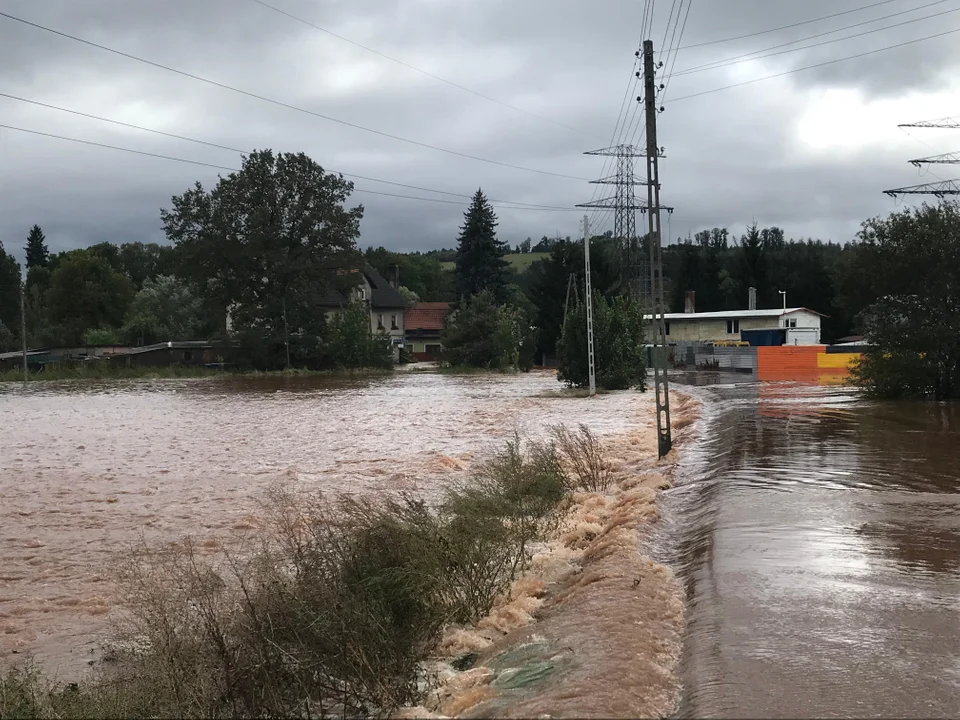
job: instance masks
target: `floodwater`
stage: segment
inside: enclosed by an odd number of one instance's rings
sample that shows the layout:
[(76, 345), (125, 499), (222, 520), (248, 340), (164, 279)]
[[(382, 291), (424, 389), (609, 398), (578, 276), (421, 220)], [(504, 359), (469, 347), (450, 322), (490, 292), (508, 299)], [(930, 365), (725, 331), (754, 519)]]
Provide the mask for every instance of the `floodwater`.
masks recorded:
[(85, 383), (34, 383), (26, 389), (11, 382), (0, 387), (3, 428), (0, 432), (0, 664), (32, 654), (47, 670), (63, 677), (72, 675), (97, 656), (98, 641), (108, 629), (114, 605), (110, 570), (113, 560), (144, 537), (149, 543), (244, 533), (255, 526), (259, 497), (273, 483), (293, 481), (332, 492), (417, 492), (429, 499), (476, 458), (498, 447), (516, 430), (532, 438), (544, 435), (550, 425), (585, 423), (600, 436), (617, 435), (650, 426), (637, 393), (617, 393), (589, 399), (557, 396), (561, 386), (552, 373), (536, 372), (519, 376), (459, 376), (406, 371), (389, 376), (347, 380), (313, 376)]
[(673, 489), (663, 495), (664, 518), (654, 540), (657, 558), (673, 566), (687, 590), (687, 630), (680, 672), (683, 691), (679, 717), (960, 717), (960, 407), (940, 404), (883, 404), (864, 401), (845, 389), (786, 383), (746, 383), (728, 376), (718, 384), (694, 389), (705, 405), (696, 443), (682, 452)]

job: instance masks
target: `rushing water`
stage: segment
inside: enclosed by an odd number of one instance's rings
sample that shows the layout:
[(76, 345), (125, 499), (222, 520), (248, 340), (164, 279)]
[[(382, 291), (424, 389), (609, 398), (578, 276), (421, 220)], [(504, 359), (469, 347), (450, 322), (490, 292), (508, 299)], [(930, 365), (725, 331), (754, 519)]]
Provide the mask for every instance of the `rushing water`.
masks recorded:
[(687, 632), (680, 676), (684, 687), (680, 717), (960, 717), (960, 407), (938, 404), (882, 404), (863, 401), (847, 390), (786, 383), (743, 383), (729, 377), (723, 383), (695, 391), (705, 400), (698, 442), (683, 453), (675, 487), (664, 497), (666, 519), (656, 539), (660, 557), (677, 569), (687, 591)]
[(246, 532), (255, 525), (258, 498), (271, 483), (295, 480), (332, 492), (414, 491), (430, 497), (476, 457), (497, 447), (515, 430), (538, 437), (553, 423), (585, 423), (600, 435), (619, 434), (645, 425), (635, 393), (618, 393), (590, 399), (558, 396), (559, 384), (552, 373), (536, 372), (520, 376), (460, 376), (411, 372), (349, 381), (324, 377), (277, 377), (168, 381), (35, 383), (25, 390), (13, 382), (0, 386), (3, 427), (0, 431), (0, 663), (31, 653), (50, 671), (71, 675), (96, 655), (96, 641), (108, 628), (108, 616), (116, 601), (111, 595), (110, 568), (114, 558), (144, 535), (148, 542), (173, 540), (187, 534), (202, 537)]

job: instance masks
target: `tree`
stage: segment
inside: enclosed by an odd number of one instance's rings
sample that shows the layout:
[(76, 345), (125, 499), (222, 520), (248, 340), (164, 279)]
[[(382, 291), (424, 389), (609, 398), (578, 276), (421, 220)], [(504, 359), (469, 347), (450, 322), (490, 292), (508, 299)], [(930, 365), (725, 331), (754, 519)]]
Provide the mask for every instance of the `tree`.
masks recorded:
[(49, 251), (46, 244), (45, 236), (41, 228), (35, 224), (29, 231), (26, 243), (24, 249), (26, 257), (26, 266), (28, 270), (35, 267), (42, 267), (47, 264), (49, 256)]
[(519, 252), (525, 254), (531, 252), (532, 246), (532, 239), (528, 236), (525, 241), (522, 242), (519, 247)]
[(497, 217), (482, 192), (478, 189), (469, 208), (464, 214), (464, 222), (458, 242), (458, 252), (456, 260), (456, 270), (457, 292), (462, 296), (469, 297), (489, 289), (497, 300), (504, 301), (504, 290), (507, 283), (508, 262), (503, 258), (507, 251), (505, 244), (496, 238)]
[(20, 315), (20, 299), (21, 271), (20, 266), (12, 255), (6, 252), (0, 240), (0, 323), (19, 341), (21, 324)]
[(207, 192), (200, 183), (172, 200), (172, 209), (160, 211), (166, 235), (177, 248), (182, 276), (194, 280), (203, 295), (219, 306), (223, 317), (232, 306), (237, 327), (259, 334), (265, 341), (282, 339), (287, 332), (321, 333), (323, 313), (320, 302), (329, 289), (346, 289), (355, 275), (342, 270), (359, 265), (360, 257), (356, 247), (363, 207), (345, 208), (354, 185), (337, 175), (326, 173), (322, 167), (304, 154), (280, 153), (264, 150), (244, 158), (241, 170), (221, 178), (213, 189)]
[(960, 206), (956, 203), (944, 202), (939, 205), (904, 210), (885, 219), (875, 218), (865, 222), (858, 236), (857, 252), (859, 270), (876, 299), (861, 315), (862, 326), (871, 346), (854, 372), (854, 379), (870, 393), (883, 397), (916, 396), (940, 400), (960, 397)]
[(163, 245), (156, 243), (145, 243), (137, 241), (123, 244), (119, 246), (117, 259), (120, 271), (124, 273), (132, 282), (135, 288), (139, 290), (147, 280), (174, 274), (176, 269), (175, 250), (173, 246)]
[(201, 299), (197, 297), (186, 283), (172, 276), (160, 276), (155, 279), (147, 279), (131, 304), (122, 328), (122, 336), (129, 342), (135, 344), (151, 344), (164, 341), (197, 339), (204, 329), (204, 308)]
[(483, 290), (479, 294), (466, 298), (459, 308), (448, 317), (441, 335), (441, 340), (446, 360), (450, 365), (493, 369), (508, 369), (518, 365), (520, 344), (524, 336), (520, 314), (509, 306), (499, 304), (491, 290)]
[[(529, 268), (529, 297), (536, 307), (535, 324), (539, 329), (538, 341), (540, 353), (552, 354), (556, 352), (556, 344), (561, 334), (565, 312), (567, 308), (567, 295), (572, 274), (575, 288), (582, 294), (584, 283), (584, 263), (583, 246), (581, 242), (561, 240), (553, 245), (549, 257), (538, 261)], [(598, 238), (591, 246), (591, 281), (593, 287), (605, 294), (613, 288), (616, 282), (615, 269), (609, 259), (612, 243)], [(573, 305), (573, 295), (569, 302)]]
[(47, 319), (55, 328), (56, 337), (60, 343), (69, 344), (81, 343), (85, 332), (90, 329), (109, 328), (119, 328), (134, 296), (132, 284), (126, 277), (114, 270), (106, 260), (85, 250), (78, 250), (65, 254), (50, 278), (50, 285), (45, 297)]
[[(639, 305), (621, 296), (608, 300), (595, 291), (593, 301), (595, 368), (597, 387), (610, 390), (634, 387), (644, 391), (646, 379), (646, 356), (643, 315)], [(589, 380), (587, 351), (586, 304), (580, 301), (567, 316), (558, 346), (558, 379), (573, 387), (585, 387)]]
[(383, 332), (373, 336), (370, 327), (370, 316), (366, 305), (355, 301), (336, 314), (330, 321), (328, 347), (330, 361), (336, 366), (348, 368), (371, 367), (389, 368), (394, 363), (390, 338)]

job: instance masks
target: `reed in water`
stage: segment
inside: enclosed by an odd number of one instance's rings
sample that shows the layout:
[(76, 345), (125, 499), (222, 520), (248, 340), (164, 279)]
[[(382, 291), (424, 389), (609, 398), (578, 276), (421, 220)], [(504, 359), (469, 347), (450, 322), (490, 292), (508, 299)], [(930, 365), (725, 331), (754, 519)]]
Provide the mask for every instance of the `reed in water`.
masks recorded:
[(518, 436), (451, 490), (436, 509), (411, 496), (378, 500), (328, 496), (277, 487), (265, 497), (262, 527), (243, 544), (218, 544), (213, 553), (189, 539), (164, 548), (140, 547), (119, 570), (120, 596), (126, 599), (123, 630), (99, 667), (80, 683), (56, 684), (27, 664), (0, 672), (0, 717), (114, 717), (385, 716), (404, 705), (416, 705), (430, 686), (423, 661), (437, 646), (448, 624), (468, 624), (483, 618), (528, 565), (535, 545), (554, 529), (571, 493), (605, 485), (604, 466), (597, 442), (583, 426), (576, 433), (558, 428), (555, 442), (522, 442)]

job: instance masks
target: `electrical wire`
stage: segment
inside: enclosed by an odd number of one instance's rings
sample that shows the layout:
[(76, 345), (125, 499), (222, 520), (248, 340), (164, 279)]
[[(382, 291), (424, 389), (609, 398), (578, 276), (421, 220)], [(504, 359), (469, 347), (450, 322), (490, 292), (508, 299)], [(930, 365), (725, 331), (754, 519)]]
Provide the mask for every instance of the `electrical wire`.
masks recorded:
[(782, 77), (807, 70), (813, 69), (872, 55), (894, 49), (954, 34), (960, 31), (960, 27), (951, 30), (860, 53), (789, 70), (771, 75), (744, 81), (682, 96), (671, 101), (675, 103), (681, 101), (747, 85), (771, 79)]
[(747, 34), (693, 44), (681, 47), (676, 49), (690, 49), (740, 40), (754, 37), (821, 21), (859, 12), (868, 9), (900, 1), (901, 0), (880, 0), (882, 1), (840, 12), (822, 16), (803, 21), (797, 22)]
[[(952, 9), (870, 30), (805, 46), (763, 54), (771, 50), (812, 38), (807, 38), (775, 46), (726, 60), (685, 69), (676, 73), (678, 77), (726, 67), (739, 64), (818, 47), (900, 27), (906, 25), (954, 13), (960, 12), (960, 8)], [(843, 28), (847, 29), (875, 22), (874, 20)], [(938, 0), (934, 5), (939, 4), (948, 0)], [(828, 33), (824, 33), (813, 37), (819, 37)]]
[[(124, 152), (159, 159), (233, 172), (239, 172), (240, 168), (144, 151), (34, 130), (4, 124), (0, 124), (0, 129), (4, 129), (101, 148)], [(462, 202), (437, 198), (428, 198), (390, 193), (366, 189), (355, 188), (354, 192), (397, 198), (463, 206)], [(490, 200), (491, 204), (505, 209), (520, 210), (559, 211), (571, 211), (575, 208), (553, 206), (534, 206), (533, 204), (515, 205), (514, 201)]]
[(397, 58), (355, 41), (284, 10), (263, 0), (250, 0), (250, 1), (300, 23), (310, 27), (390, 61), (473, 95), (537, 119), (571, 131), (599, 139), (596, 135), (580, 129), (537, 114), (485, 94), (451, 80), (435, 74)]
[(586, 178), (526, 167), (457, 151), (377, 130), (310, 110), (222, 83), (127, 53), (44, 26), (0, 11), (1, 17), (95, 48), (147, 65), (183, 76), (209, 85), (233, 92), (274, 105), (397, 141), (416, 146), (480, 162), (518, 170), (567, 179), (582, 181)]
[[(14, 100), (99, 121), (175, 139), (246, 155), (252, 154), (253, 150), (245, 150), (216, 143), (158, 130), (87, 113), (5, 93), (0, 92), (0, 97)], [(394, 186), (463, 198), (472, 199), (472, 195), (430, 188), (367, 176), (343, 172), (328, 167), (327, 171), (347, 177)], [(515, 204), (541, 207), (540, 203), (519, 203)]]

